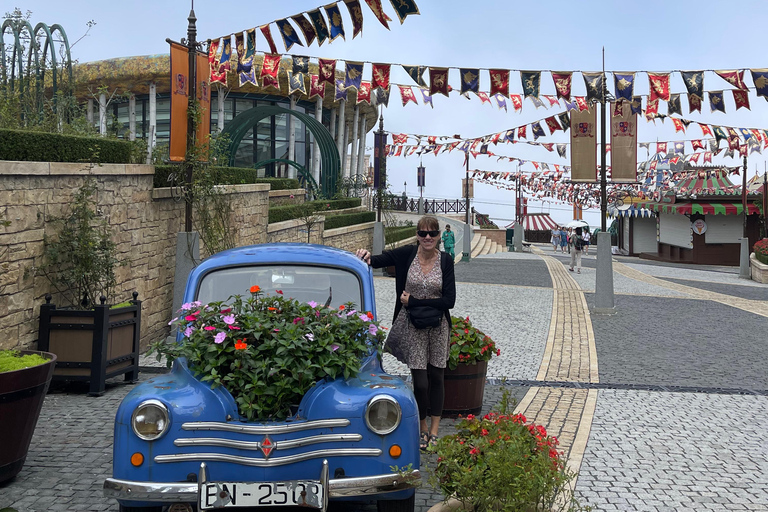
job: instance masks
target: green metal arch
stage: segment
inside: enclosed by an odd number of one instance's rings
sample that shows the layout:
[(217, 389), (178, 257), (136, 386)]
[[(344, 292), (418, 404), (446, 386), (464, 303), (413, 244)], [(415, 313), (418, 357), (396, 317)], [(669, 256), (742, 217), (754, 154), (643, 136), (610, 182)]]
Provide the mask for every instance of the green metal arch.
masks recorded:
[(291, 115), (303, 122), (315, 138), (315, 142), (320, 149), (321, 163), (320, 182), (321, 196), (330, 198), (335, 192), (341, 166), (339, 154), (336, 145), (327, 128), (313, 117), (303, 113), (274, 105), (272, 106), (260, 106), (247, 110), (236, 117), (229, 123), (222, 133), (230, 136), (229, 152), (230, 156), (229, 166), (234, 166), (236, 150), (246, 133), (262, 119), (281, 114)]
[(296, 169), (303, 179), (311, 195), (315, 196), (319, 193), (318, 186), (311, 173), (302, 165), (294, 161), (279, 158), (277, 159), (272, 159), (258, 162), (253, 166), (258, 169), (260, 167), (265, 166), (271, 163), (284, 163), (290, 165)]

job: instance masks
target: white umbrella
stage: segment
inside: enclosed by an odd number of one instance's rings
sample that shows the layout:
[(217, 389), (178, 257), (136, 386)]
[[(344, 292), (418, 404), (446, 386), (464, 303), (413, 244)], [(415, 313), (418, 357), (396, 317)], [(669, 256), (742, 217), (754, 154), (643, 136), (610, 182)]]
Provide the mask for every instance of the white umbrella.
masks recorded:
[(582, 220), (572, 220), (564, 227), (568, 228), (587, 227), (590, 225), (588, 223)]

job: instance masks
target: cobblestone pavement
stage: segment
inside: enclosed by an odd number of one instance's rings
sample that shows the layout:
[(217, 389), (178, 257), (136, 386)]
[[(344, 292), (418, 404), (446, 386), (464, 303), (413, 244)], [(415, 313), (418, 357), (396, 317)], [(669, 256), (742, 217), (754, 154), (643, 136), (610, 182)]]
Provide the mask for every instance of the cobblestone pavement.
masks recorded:
[[(470, 315), (476, 325), (492, 337), (502, 349), (502, 356), (491, 361), (483, 412), (499, 401), (503, 386), (518, 400), (517, 410), (560, 437), (570, 468), (581, 471), (575, 486), (577, 496), (596, 510), (641, 511), (768, 510), (768, 445), (764, 439), (768, 422), (768, 346), (765, 342), (765, 318), (768, 314), (768, 286), (738, 279), (732, 269), (656, 265), (618, 256), (614, 262), (617, 315), (592, 315), (595, 256), (586, 257), (581, 274), (567, 272), (567, 257), (534, 247), (535, 253), (498, 253), (456, 266), (458, 296), (453, 315)], [(101, 496), (103, 479), (111, 474), (113, 421), (117, 406), (132, 386), (113, 382), (104, 396), (93, 399), (71, 388), (48, 393), (24, 470), (15, 480), (0, 486), (0, 509), (9, 505), (22, 512), (56, 510), (79, 511), (118, 510), (116, 503)], [(375, 279), (379, 319), (390, 326), (394, 296), (394, 279)], [(443, 499), (439, 492), (427, 483), (417, 491), (417, 511), (424, 512)], [(407, 375), (407, 369), (387, 356), (384, 367), (393, 374)], [(154, 362), (142, 357), (142, 381), (152, 376)], [(338, 506), (338, 511), (375, 510), (375, 504)], [(443, 419), (442, 434), (453, 433), (455, 420)], [(422, 465), (428, 475), (434, 460), (424, 455)]]

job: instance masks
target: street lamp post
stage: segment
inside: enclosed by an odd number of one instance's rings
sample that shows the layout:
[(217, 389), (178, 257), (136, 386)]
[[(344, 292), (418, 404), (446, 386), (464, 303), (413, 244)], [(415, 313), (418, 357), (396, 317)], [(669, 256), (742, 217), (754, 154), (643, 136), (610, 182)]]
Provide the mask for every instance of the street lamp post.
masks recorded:
[[(189, 82), (189, 92), (188, 101), (191, 103), (196, 100), (196, 88), (197, 74), (196, 65), (197, 61), (196, 18), (194, 11), (194, 4), (193, 1), (188, 19), (187, 44), (188, 50)], [(193, 175), (193, 165), (191, 161), (185, 162), (185, 187), (188, 195), (185, 206), (185, 231), (189, 234), (192, 230), (192, 199), (191, 195)], [(195, 122), (192, 116), (189, 116), (187, 127), (187, 148), (193, 148), (195, 144)]]
[(404, 182), (404, 194), (407, 199), (407, 182), (408, 181)]

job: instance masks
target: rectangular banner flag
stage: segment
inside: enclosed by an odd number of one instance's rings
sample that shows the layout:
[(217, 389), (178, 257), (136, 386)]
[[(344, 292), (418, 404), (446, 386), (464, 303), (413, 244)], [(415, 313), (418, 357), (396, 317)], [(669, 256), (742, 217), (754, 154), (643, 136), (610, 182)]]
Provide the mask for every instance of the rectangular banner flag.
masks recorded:
[(571, 182), (595, 182), (597, 178), (597, 140), (596, 115), (597, 109), (581, 111), (572, 111), (570, 119), (571, 125)]
[(637, 181), (636, 173), (637, 165), (637, 116), (631, 112), (631, 107), (625, 100), (616, 104), (611, 104), (611, 111), (611, 170), (612, 182), (627, 182), (632, 183)]
[(208, 57), (203, 53), (198, 52), (196, 56), (196, 93), (199, 103), (200, 117), (196, 132), (196, 143), (202, 150), (199, 156), (200, 161), (208, 161), (208, 149), (210, 133), (210, 107), (211, 103), (210, 98), (210, 68), (208, 64)]
[(189, 57), (187, 47), (176, 43), (170, 43), (171, 75), (171, 102), (170, 125), (169, 157), (172, 162), (181, 162), (185, 160), (187, 147), (188, 116), (189, 68)]

